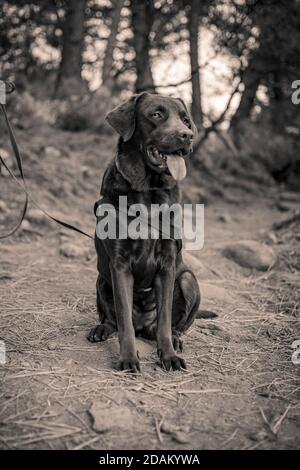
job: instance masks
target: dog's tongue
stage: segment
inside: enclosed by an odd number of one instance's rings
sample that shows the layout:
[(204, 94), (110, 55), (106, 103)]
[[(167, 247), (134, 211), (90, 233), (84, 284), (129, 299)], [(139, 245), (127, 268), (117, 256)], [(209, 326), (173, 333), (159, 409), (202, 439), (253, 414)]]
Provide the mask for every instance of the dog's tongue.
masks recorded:
[(176, 181), (179, 181), (183, 179), (186, 175), (186, 167), (184, 159), (180, 156), (176, 155), (172, 154), (174, 155), (167, 156), (167, 158), (166, 162), (169, 170), (171, 174)]

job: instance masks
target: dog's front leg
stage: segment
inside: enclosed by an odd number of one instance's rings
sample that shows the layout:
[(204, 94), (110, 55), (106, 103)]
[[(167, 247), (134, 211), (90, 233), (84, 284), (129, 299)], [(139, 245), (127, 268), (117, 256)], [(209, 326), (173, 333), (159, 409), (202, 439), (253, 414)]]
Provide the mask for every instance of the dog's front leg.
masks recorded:
[(161, 362), (161, 366), (167, 370), (178, 370), (186, 367), (184, 360), (176, 355), (173, 345), (172, 336), (172, 308), (175, 279), (175, 261), (173, 265), (158, 272), (155, 278), (155, 286), (157, 309), (157, 342), (158, 354)]
[(132, 320), (133, 298), (133, 291), (134, 279), (132, 273), (124, 267), (120, 267), (110, 264), (110, 269), (113, 287), (114, 302), (117, 320), (118, 332), (120, 347), (120, 355), (119, 368), (122, 370), (128, 370), (135, 373), (140, 372), (140, 365), (135, 344), (135, 333)]

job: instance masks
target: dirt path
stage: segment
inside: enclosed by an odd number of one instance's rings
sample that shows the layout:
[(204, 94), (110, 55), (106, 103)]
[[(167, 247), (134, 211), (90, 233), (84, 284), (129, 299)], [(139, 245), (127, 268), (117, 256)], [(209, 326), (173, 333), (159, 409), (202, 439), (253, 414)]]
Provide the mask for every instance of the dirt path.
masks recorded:
[[(106, 449), (214, 449), (299, 448), (299, 366), (291, 362), (291, 343), (300, 337), (293, 291), (299, 284), (296, 273), (284, 263), (283, 246), (271, 240), (279, 256), (279, 265), (266, 274), (241, 268), (221, 255), (221, 250), (226, 242), (241, 239), (260, 239), (268, 232), (273, 221), (279, 218), (278, 212), (267, 201), (249, 207), (213, 205), (207, 208), (205, 214), (205, 248), (196, 255), (202, 264), (197, 265), (204, 306), (219, 313), (217, 320), (197, 320), (184, 339), (184, 353), (188, 366), (187, 372), (169, 373), (162, 371), (156, 362), (155, 344), (138, 340), (138, 347), (142, 359), (143, 375), (135, 379), (113, 369), (118, 357), (118, 339), (112, 338), (105, 343), (90, 345), (84, 337), (96, 320), (94, 284), (96, 279), (95, 259), (92, 244), (79, 236), (64, 234), (55, 227), (35, 221), (13, 238), (1, 244), (0, 296), (1, 300), (0, 336), (5, 342), (7, 350), (7, 363), (0, 366), (0, 448), (45, 448), (66, 449), (83, 448)], [(80, 220), (92, 230), (92, 216), (86, 212), (90, 203), (79, 191), (71, 200), (70, 215), (86, 214)], [(97, 406), (98, 426), (102, 432), (96, 432), (89, 411), (93, 403)], [(94, 186), (98, 175), (91, 175), (90, 187)], [(76, 153), (70, 164), (76, 166)], [(87, 155), (81, 164), (89, 164)], [(97, 196), (95, 188), (90, 202)]]

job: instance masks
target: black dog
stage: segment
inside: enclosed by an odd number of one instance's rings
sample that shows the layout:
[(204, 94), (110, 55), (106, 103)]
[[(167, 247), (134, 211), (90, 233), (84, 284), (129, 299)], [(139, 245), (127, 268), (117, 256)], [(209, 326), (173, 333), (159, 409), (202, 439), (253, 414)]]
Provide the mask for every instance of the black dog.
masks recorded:
[[(97, 306), (101, 323), (91, 330), (88, 339), (93, 342), (104, 341), (114, 332), (118, 331), (120, 346), (120, 369), (136, 372), (140, 371), (139, 359), (135, 344), (135, 335), (157, 340), (158, 353), (162, 367), (167, 370), (185, 368), (185, 361), (175, 353), (183, 350), (180, 335), (190, 327), (197, 315), (200, 302), (200, 294), (198, 284), (194, 275), (183, 263), (181, 253), (181, 240), (163, 239), (160, 235), (159, 239), (110, 239), (100, 240), (97, 236), (95, 244), (98, 256)], [(181, 200), (177, 181), (183, 178), (186, 172), (185, 161), (192, 150), (193, 139), (196, 129), (183, 100), (147, 93), (141, 93), (113, 110), (107, 116), (107, 121), (120, 135), (116, 158), (104, 175), (101, 192), (103, 198), (95, 204), (95, 213), (99, 205), (109, 203), (118, 208), (119, 196), (127, 196), (128, 204), (142, 203), (149, 208), (152, 203), (173, 205)]]

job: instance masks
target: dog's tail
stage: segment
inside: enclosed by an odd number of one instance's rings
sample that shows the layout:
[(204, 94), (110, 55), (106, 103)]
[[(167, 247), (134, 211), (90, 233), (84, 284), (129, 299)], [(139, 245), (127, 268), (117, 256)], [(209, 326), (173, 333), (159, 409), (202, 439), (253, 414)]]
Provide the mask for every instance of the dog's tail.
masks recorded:
[(209, 319), (218, 317), (218, 315), (214, 312), (207, 310), (199, 310), (196, 315), (196, 319)]

